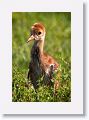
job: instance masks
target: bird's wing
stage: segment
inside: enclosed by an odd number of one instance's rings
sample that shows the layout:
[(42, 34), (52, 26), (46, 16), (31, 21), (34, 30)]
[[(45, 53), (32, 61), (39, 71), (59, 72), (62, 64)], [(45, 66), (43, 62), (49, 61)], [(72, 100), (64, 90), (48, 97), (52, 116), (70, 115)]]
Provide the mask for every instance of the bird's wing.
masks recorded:
[(44, 65), (44, 67), (49, 68), (49, 67), (53, 66), (53, 71), (57, 70), (59, 66), (59, 65), (53, 57), (45, 53), (44, 54), (41, 58), (42, 58), (42, 62)]

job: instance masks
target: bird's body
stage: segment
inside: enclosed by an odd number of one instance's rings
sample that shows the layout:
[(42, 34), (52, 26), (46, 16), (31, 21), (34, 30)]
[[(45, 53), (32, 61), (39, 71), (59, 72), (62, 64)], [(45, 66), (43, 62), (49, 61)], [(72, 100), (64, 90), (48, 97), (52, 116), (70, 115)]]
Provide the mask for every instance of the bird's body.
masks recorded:
[(28, 79), (30, 78), (33, 85), (36, 90), (38, 87), (38, 83), (39, 77), (40, 79), (43, 75), (43, 82), (45, 85), (49, 85), (51, 84), (51, 80), (53, 76), (53, 74), (56, 70), (57, 71), (59, 65), (54, 58), (49, 55), (45, 53), (44, 53), (43, 49), (44, 45), (45, 34), (45, 30), (44, 26), (40, 23), (36, 23), (32, 26), (31, 31), (31, 36), (28, 40), (28, 42), (33, 39), (34, 39), (34, 44), (31, 51), (31, 60), (29, 65), (28, 78)]

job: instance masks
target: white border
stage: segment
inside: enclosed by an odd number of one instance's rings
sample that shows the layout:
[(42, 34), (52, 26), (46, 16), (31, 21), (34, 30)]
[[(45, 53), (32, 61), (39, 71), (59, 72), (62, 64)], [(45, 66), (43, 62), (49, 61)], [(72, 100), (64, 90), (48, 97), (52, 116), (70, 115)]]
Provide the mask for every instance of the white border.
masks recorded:
[[(8, 0), (3, 0), (1, 1), (0, 2), (0, 50), (1, 60), (0, 65), (1, 69), (0, 70), (0, 78), (1, 82), (0, 87), (0, 109), (3, 114), (83, 114), (83, 5), (81, 0), (59, 0), (61, 1), (55, 0), (48, 1), (44, 0), (24, 0), (22, 1), (18, 0), (12, 1)], [(71, 12), (71, 73), (72, 71), (71, 78), (72, 89), (71, 98), (71, 102), (24, 102), (12, 102), (12, 55), (12, 12), (19, 12), (17, 11), (26, 12)]]

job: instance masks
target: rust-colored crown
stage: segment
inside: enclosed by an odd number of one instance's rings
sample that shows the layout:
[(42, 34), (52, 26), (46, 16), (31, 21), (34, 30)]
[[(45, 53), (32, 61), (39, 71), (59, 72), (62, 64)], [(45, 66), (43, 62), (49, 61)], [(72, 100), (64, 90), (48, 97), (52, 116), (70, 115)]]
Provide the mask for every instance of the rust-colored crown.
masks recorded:
[(32, 27), (32, 29), (44, 31), (42, 32), (45, 32), (45, 28), (43, 24), (41, 23), (35, 23)]

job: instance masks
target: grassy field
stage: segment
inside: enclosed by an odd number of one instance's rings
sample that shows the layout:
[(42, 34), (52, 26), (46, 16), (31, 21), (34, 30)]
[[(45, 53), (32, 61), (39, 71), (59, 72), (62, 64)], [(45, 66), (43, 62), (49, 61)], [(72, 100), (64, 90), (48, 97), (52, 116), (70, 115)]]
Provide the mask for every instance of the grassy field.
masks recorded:
[[(26, 12), (28, 13), (23, 12), (25, 13), (13, 13), (12, 16), (12, 53), (13, 51), (12, 56), (13, 61), (12, 68), (13, 81), (12, 82), (12, 101), (15, 102), (34, 102), (38, 101), (43, 102), (70, 102), (71, 100), (71, 14), (69, 13), (32, 13)], [(27, 77), (28, 67), (30, 59), (30, 51), (33, 44), (33, 42), (29, 44), (26, 43), (27, 39), (29, 38), (30, 32), (30, 28), (35, 22), (39, 22), (43, 23), (46, 28), (46, 36), (44, 50), (56, 59), (60, 65), (59, 71), (61, 75), (60, 80), (60, 87), (58, 91), (56, 99), (55, 96), (53, 94), (53, 87), (49, 87), (42, 85), (41, 84), (39, 88), (37, 94), (36, 94), (32, 85), (31, 84), (27, 84)], [(37, 97), (38, 99), (35, 98)]]

